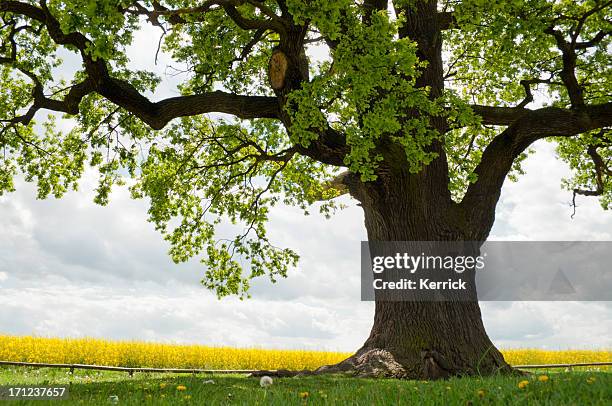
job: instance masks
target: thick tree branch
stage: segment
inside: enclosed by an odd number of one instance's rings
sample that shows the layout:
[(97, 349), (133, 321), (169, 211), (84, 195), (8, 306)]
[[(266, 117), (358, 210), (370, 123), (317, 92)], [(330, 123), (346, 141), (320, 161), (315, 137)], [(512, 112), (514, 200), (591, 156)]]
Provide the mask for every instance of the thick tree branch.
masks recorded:
[(332, 199), (349, 193), (349, 190), (347, 182), (350, 176), (350, 171), (346, 171), (339, 174), (333, 178), (325, 182), (322, 186), (323, 192), (332, 191), (336, 192), (331, 197), (329, 196), (322, 195), (318, 197), (318, 201), (323, 201)]
[(481, 232), (488, 232), (493, 222), (495, 207), (500, 195), (503, 183), (515, 160), (526, 148), (538, 139), (556, 136), (571, 137), (591, 130), (612, 126), (612, 102), (606, 104), (587, 106), (580, 110), (549, 107), (533, 110), (526, 110), (515, 122), (494, 138), (484, 151), (480, 162), (474, 170), (478, 178), (476, 183), (469, 186), (465, 196), (460, 205), (465, 211), (469, 223), (473, 225), (479, 225), (472, 238), (479, 240), (487, 237)]
[(9, 65), (16, 69), (29, 78), (33, 82), (32, 97), (33, 102), (28, 111), (8, 121), (13, 124), (20, 123), (26, 125), (30, 123), (36, 113), (40, 109), (45, 109), (72, 114), (78, 114), (78, 104), (84, 96), (92, 91), (91, 83), (87, 80), (71, 86), (62, 101), (45, 96), (44, 87), (36, 74), (22, 66), (19, 62), (17, 57), (18, 51), (17, 43), (14, 36), (19, 32), (25, 30), (33, 28), (29, 26), (18, 26), (14, 22), (6, 40), (10, 45), (10, 53), (6, 56), (0, 56), (0, 64)]
[(486, 125), (493, 125), (506, 126), (510, 125), (526, 114), (530, 113), (532, 110), (521, 107), (501, 107), (478, 105), (471, 105), (472, 110), (477, 114), (482, 117), (482, 123)]
[(174, 97), (157, 102), (152, 102), (135, 90), (129, 83), (108, 77), (97, 91), (110, 101), (132, 113), (154, 129), (161, 129), (171, 120), (178, 117), (193, 116), (213, 112), (230, 114), (242, 119), (263, 118), (279, 118), (279, 106), (276, 98), (261, 96), (249, 96), (237, 95), (218, 91), (195, 95)]
[(345, 167), (344, 157), (349, 153), (349, 148), (346, 143), (346, 139), (344, 134), (337, 131), (330, 127), (329, 127), (321, 132), (318, 139), (312, 141), (308, 147), (304, 147), (300, 145), (296, 145), (297, 151), (301, 154), (309, 157), (317, 161), (330, 165), (341, 167)]
[(585, 49), (593, 47), (600, 43), (604, 38), (610, 35), (612, 35), (612, 30), (607, 30), (609, 31), (599, 31), (592, 39), (588, 41), (578, 42), (575, 43), (575, 49)]
[(571, 38), (571, 42), (570, 44), (574, 49), (578, 38), (582, 32), (585, 23), (588, 18), (597, 13), (612, 5), (612, 1), (605, 1), (603, 2), (596, 2), (597, 5), (593, 8), (584, 13), (581, 17), (577, 19), (578, 22), (576, 26), (570, 34)]
[(554, 83), (550, 80), (538, 79), (528, 79), (526, 80), (521, 80), (520, 83), (525, 89), (525, 99), (515, 107), (502, 107), (478, 105), (472, 105), (470, 106), (474, 112), (482, 118), (482, 123), (486, 125), (490, 125), (507, 126), (512, 124), (525, 115), (534, 111), (524, 107), (534, 100), (531, 90), (530, 85), (540, 83)]
[(577, 108), (583, 107), (585, 103), (583, 93), (583, 88), (579, 83), (576, 76), (577, 59), (576, 49), (583, 49), (591, 47), (595, 45), (603, 39), (610, 32), (604, 31), (599, 32), (591, 41), (581, 42), (577, 41), (582, 32), (587, 19), (602, 10), (612, 5), (612, 1), (606, 1), (598, 4), (593, 8), (585, 12), (579, 17), (575, 18), (576, 24), (570, 30), (569, 34), (570, 40), (567, 41), (564, 33), (556, 29), (554, 22), (543, 31), (552, 36), (555, 40), (557, 47), (561, 52), (562, 56), (562, 68), (560, 74), (561, 79), (567, 90), (572, 107)]
[[(43, 108), (74, 114), (78, 114), (78, 104), (85, 95), (94, 92), (99, 94), (116, 105), (125, 109), (154, 129), (161, 129), (174, 118), (215, 112), (230, 114), (242, 119), (263, 118), (275, 118), (282, 119), (281, 108), (279, 98), (262, 96), (237, 95), (218, 91), (201, 94), (169, 98), (156, 102), (152, 102), (127, 81), (111, 77), (106, 62), (100, 58), (94, 60), (88, 53), (89, 40), (83, 34), (76, 32), (64, 33), (60, 27), (59, 22), (51, 13), (43, 0), (40, 7), (17, 1), (0, 1), (0, 12), (7, 12), (26, 17), (44, 25), (52, 39), (59, 45), (71, 46), (79, 50), (85, 67), (87, 78), (82, 84), (75, 85), (64, 102), (41, 97), (41, 88), (37, 87), (34, 104), (27, 114), (30, 120), (37, 110)], [(323, 163), (338, 166), (344, 166), (343, 159), (347, 152), (347, 148), (344, 136), (330, 127), (320, 133), (320, 138), (313, 141), (309, 147), (296, 146), (298, 152)], [(222, 2), (225, 9), (233, 13), (234, 6), (232, 1)], [(255, 25), (243, 28), (259, 29)]]
[(279, 107), (277, 99), (272, 97), (236, 95), (218, 91), (195, 95), (169, 98), (158, 102), (152, 102), (128, 82), (111, 77), (105, 61), (99, 58), (95, 60), (87, 53), (89, 41), (82, 33), (73, 32), (66, 34), (62, 30), (58, 21), (50, 12), (42, 0), (40, 8), (29, 4), (16, 1), (2, 1), (0, 5), (0, 12), (8, 12), (24, 16), (44, 24), (50, 36), (57, 44), (73, 46), (79, 50), (84, 63), (88, 78), (80, 84), (75, 85), (63, 101), (46, 98), (42, 93), (42, 88), (33, 75), (28, 75), (35, 83), (34, 103), (27, 116), (33, 116), (37, 110), (42, 108), (74, 114), (78, 114), (78, 105), (83, 97), (89, 93), (96, 92), (117, 105), (126, 109), (154, 129), (161, 129), (173, 118), (215, 112), (231, 114), (243, 119), (260, 118), (279, 118)]
[[(417, 49), (416, 55), (420, 61), (426, 62), (426, 66), (422, 67), (414, 83), (414, 88), (428, 88), (428, 98), (435, 100), (444, 93), (444, 73), (442, 33), (442, 28), (436, 1), (418, 1), (416, 2), (393, 2), (396, 15), (404, 14), (401, 24), (398, 28), (398, 34), (400, 38), (408, 38), (416, 43)], [(438, 140), (434, 140), (426, 149), (438, 156), (419, 175), (428, 186), (424, 191), (428, 196), (422, 198), (443, 199), (447, 205), (452, 202), (450, 192), (447, 187), (449, 179), (449, 172), (447, 156), (443, 143)], [(446, 133), (450, 127), (446, 117), (429, 116), (428, 119), (431, 126), (441, 134)], [(421, 116), (417, 108), (409, 116)]]
[(523, 87), (525, 91), (525, 97), (516, 107), (501, 107), (478, 105), (471, 105), (472, 110), (482, 118), (482, 123), (486, 125), (492, 125), (507, 126), (512, 124), (517, 120), (526, 114), (533, 111), (524, 107), (533, 101), (533, 96), (531, 90), (531, 85), (534, 84), (544, 83), (549, 84), (561, 84), (557, 82), (553, 82), (550, 77), (549, 79), (529, 79), (521, 80), (520, 83)]
[(556, 30), (551, 26), (545, 30), (546, 33), (552, 35), (555, 39), (558, 48), (562, 54), (562, 65), (563, 65), (560, 76), (567, 90), (570, 101), (574, 108), (581, 108), (584, 104), (583, 89), (576, 78), (575, 71), (577, 63), (577, 56), (575, 50), (575, 42), (570, 43), (565, 40), (563, 33)]

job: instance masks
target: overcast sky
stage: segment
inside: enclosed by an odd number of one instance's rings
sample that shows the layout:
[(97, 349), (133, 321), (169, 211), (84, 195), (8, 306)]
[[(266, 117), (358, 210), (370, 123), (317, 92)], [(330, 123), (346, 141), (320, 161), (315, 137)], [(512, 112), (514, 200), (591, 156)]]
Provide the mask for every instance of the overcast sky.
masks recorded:
[[(359, 259), (360, 241), (366, 239), (362, 211), (352, 200), (343, 198), (348, 207), (329, 220), (315, 214), (305, 217), (296, 208), (280, 207), (274, 211), (269, 227), (272, 240), (293, 248), (301, 255), (300, 266), (275, 285), (264, 279), (255, 282), (250, 300), (224, 299), (220, 301), (198, 284), (204, 269), (196, 263), (174, 265), (166, 254), (168, 247), (146, 219), (147, 202), (131, 200), (126, 190), (117, 189), (106, 208), (92, 203), (96, 174), (87, 173), (78, 192), (70, 192), (61, 200), (36, 200), (34, 186), (18, 180), (16, 192), (0, 198), (0, 333), (68, 337), (92, 336), (104, 338), (196, 343), (245, 347), (300, 348), (350, 351), (358, 348), (368, 335), (373, 316), (373, 303), (360, 302)], [(518, 183), (506, 183), (497, 212), (497, 220), (490, 238), (509, 240), (612, 240), (612, 214), (602, 210), (596, 199), (580, 198), (576, 216), (571, 220), (570, 193), (560, 189), (560, 179), (568, 174), (567, 166), (555, 159), (553, 145), (541, 141), (525, 165), (527, 173)], [(612, 346), (612, 304), (597, 302), (484, 302), (482, 306), (485, 326), (495, 344), (501, 347), (590, 348)], [(149, 29), (138, 35), (133, 50), (137, 68), (151, 68), (157, 41)], [(173, 83), (162, 85), (160, 96), (174, 95)], [(162, 73), (168, 63), (163, 56), (156, 69)]]

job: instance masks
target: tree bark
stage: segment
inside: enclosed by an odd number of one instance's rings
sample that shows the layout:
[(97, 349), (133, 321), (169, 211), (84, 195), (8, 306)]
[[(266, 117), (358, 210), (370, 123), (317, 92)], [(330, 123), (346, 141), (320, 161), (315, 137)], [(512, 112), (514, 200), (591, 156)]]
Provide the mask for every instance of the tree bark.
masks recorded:
[[(346, 372), (361, 376), (385, 376), (416, 379), (436, 379), (459, 375), (488, 375), (513, 371), (488, 337), (483, 324), (476, 292), (472, 292), (469, 301), (456, 302), (394, 301), (376, 300), (374, 322), (370, 335), (360, 350), (340, 364), (321, 368), (318, 372)], [(427, 196), (436, 187), (415, 188), (415, 185), (423, 184), (427, 175), (394, 175), (371, 184), (365, 184), (358, 181), (348, 182), (351, 194), (359, 200), (365, 212), (365, 223), (372, 253), (372, 242), (381, 241), (463, 241), (466, 235), (470, 235), (469, 226), (461, 221), (462, 215), (459, 206), (444, 197)]]
[(356, 354), (343, 362), (346, 370), (361, 376), (385, 376), (415, 379), (437, 379), (460, 375), (487, 375), (512, 371), (488, 337), (483, 326), (478, 302), (388, 302), (376, 301), (374, 323), (369, 337)]

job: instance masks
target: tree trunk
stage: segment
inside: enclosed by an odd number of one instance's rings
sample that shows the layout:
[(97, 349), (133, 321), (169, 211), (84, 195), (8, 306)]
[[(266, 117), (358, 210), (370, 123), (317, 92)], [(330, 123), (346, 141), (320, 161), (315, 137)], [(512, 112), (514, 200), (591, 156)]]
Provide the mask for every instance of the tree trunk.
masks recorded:
[[(320, 368), (318, 372), (348, 372), (363, 376), (388, 376), (418, 379), (435, 379), (458, 375), (484, 375), (513, 371), (485, 333), (476, 293), (472, 291), (468, 301), (455, 302), (413, 301), (383, 301), (378, 297), (375, 306), (374, 324), (369, 337), (356, 354), (337, 365)], [(453, 202), (448, 189), (449, 179), (448, 163), (442, 141), (435, 140), (426, 148), (439, 157), (416, 174), (407, 171), (406, 152), (401, 146), (383, 139), (377, 146), (377, 150), (384, 158), (377, 169), (377, 179), (373, 182), (362, 182), (357, 175), (348, 175), (343, 181), (354, 198), (359, 201), (364, 210), (367, 233), (369, 242), (400, 241), (470, 241), (486, 239), (493, 222), (498, 195), (492, 196), (480, 217), (480, 224), (469, 224), (466, 208)], [(396, 7), (396, 13), (402, 13), (405, 20), (398, 31), (401, 38), (409, 38), (417, 43), (419, 60), (428, 61), (415, 83), (416, 87), (429, 87), (429, 98), (435, 99), (442, 94), (444, 86), (442, 55), (442, 37), (436, 1), (421, 1)], [(449, 130), (445, 117), (428, 117), (430, 125), (442, 135)], [(415, 117), (419, 117), (420, 112), (414, 111)], [(376, 250), (370, 243), (370, 252)]]
[[(490, 340), (485, 331), (476, 294), (474, 291), (469, 302), (376, 301), (374, 323), (369, 337), (355, 355), (337, 365), (320, 369), (321, 372), (350, 372), (360, 376), (388, 376), (417, 379), (435, 379), (458, 375), (488, 375), (512, 370)], [(369, 241), (457, 241), (468, 240), (474, 233), (462, 220), (462, 215), (457, 206), (448, 196), (435, 196), (443, 191), (429, 184), (424, 188), (414, 186), (423, 184), (423, 176), (394, 174), (371, 184), (356, 182), (349, 186), (352, 195), (360, 201), (365, 213), (365, 222)]]
[(437, 379), (457, 375), (487, 375), (510, 370), (503, 357), (488, 338), (483, 325), (479, 306), (477, 302), (390, 302), (376, 301), (374, 323), (369, 337), (361, 349), (352, 357), (347, 360), (357, 374), (372, 376), (390, 376), (417, 379)]

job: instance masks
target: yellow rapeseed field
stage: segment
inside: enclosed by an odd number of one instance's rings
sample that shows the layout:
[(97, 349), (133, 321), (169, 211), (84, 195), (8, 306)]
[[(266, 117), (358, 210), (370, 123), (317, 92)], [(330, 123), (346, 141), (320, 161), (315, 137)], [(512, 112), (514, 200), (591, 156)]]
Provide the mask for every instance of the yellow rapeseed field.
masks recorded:
[[(112, 341), (92, 338), (72, 339), (48, 338), (25, 336), (0, 335), (0, 360), (7, 361), (105, 365), (135, 367), (230, 369), (288, 369), (292, 370), (313, 369), (323, 365), (336, 363), (346, 358), (350, 353), (297, 350), (242, 349), (226, 347), (213, 347), (198, 345), (161, 344), (136, 341)], [(514, 349), (502, 351), (507, 361), (513, 365), (592, 362), (612, 362), (612, 350), (567, 350), (551, 351), (535, 349)]]
[(571, 363), (608, 362), (612, 362), (612, 350), (552, 350), (530, 349), (507, 349), (502, 351), (506, 361), (512, 365), (556, 364)]
[(296, 370), (316, 368), (320, 366), (339, 362), (351, 354), (333, 352), (293, 350), (243, 349), (227, 347), (215, 347), (196, 345), (163, 344), (134, 341), (113, 341), (89, 338), (75, 339), (45, 338), (28, 336), (0, 335), (0, 360), (9, 361), (107, 365), (133, 367), (228, 369), (287, 369)]

